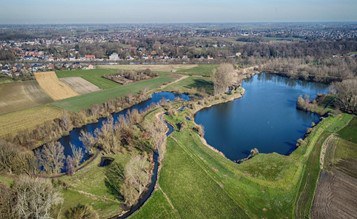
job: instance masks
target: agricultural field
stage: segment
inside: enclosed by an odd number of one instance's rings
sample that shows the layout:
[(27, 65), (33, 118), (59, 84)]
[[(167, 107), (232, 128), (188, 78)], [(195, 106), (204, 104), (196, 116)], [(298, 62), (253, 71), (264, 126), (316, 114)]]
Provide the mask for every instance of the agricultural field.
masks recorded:
[(52, 103), (54, 106), (68, 110), (73, 111), (77, 111), (88, 108), (94, 104), (102, 103), (108, 100), (113, 98), (120, 97), (130, 94), (135, 94), (144, 89), (151, 90), (155, 90), (161, 86), (165, 84), (169, 83), (175, 80), (175, 76), (169, 73), (159, 73), (159, 77), (147, 80), (137, 82), (126, 85), (118, 85), (115, 87), (110, 89), (106, 89), (101, 91), (83, 95), (59, 101)]
[(58, 77), (59, 78), (76, 77), (80, 77), (93, 84), (101, 89), (108, 89), (113, 88), (119, 86), (118, 84), (110, 80), (103, 78), (102, 76), (116, 73), (117, 71), (114, 69), (96, 69), (92, 70), (73, 70), (57, 71), (56, 73)]
[(38, 72), (34, 74), (34, 75), (41, 88), (54, 100), (60, 100), (79, 95), (73, 89), (66, 84), (60, 81), (57, 77), (55, 73), (56, 72)]
[(36, 81), (26, 81), (22, 82), (16, 82), (0, 84), (0, 114), (2, 114), (33, 107), (52, 102), (52, 99), (44, 92)]
[(44, 105), (27, 109), (0, 115), (0, 122), (1, 126), (0, 133), (0, 137), (9, 134), (13, 134), (19, 131), (27, 129), (31, 130), (35, 129), (37, 125), (40, 125), (47, 121), (51, 121), (56, 118), (58, 118), (62, 115), (63, 111), (57, 108)]
[(59, 80), (63, 82), (73, 89), (76, 93), (81, 94), (85, 94), (95, 92), (100, 90), (100, 88), (93, 84), (80, 77), (65, 77), (67, 78), (62, 78)]
[(182, 64), (179, 64), (175, 65), (99, 65), (98, 68), (101, 69), (115, 69), (134, 70), (140, 70), (151, 69), (149, 70), (156, 72), (154, 71), (169, 72), (173, 72), (187, 70), (193, 68), (195, 68), (199, 65), (191, 64), (192, 65), (188, 64), (186, 65)]
[(338, 132), (339, 135), (335, 136), (331, 142), (327, 146), (327, 151), (325, 156), (325, 160), (322, 172), (321, 172), (312, 210), (312, 216), (316, 218), (354, 218), (357, 213), (356, 206), (356, 200), (355, 195), (357, 191), (357, 144), (352, 141), (355, 136), (357, 125), (355, 117), (345, 128)]
[(218, 65), (211, 64), (208, 64), (204, 65), (199, 65), (192, 68), (186, 69), (181, 69), (177, 70), (177, 73), (183, 74), (191, 76), (195, 76), (210, 77), (212, 76), (214, 70), (217, 66)]

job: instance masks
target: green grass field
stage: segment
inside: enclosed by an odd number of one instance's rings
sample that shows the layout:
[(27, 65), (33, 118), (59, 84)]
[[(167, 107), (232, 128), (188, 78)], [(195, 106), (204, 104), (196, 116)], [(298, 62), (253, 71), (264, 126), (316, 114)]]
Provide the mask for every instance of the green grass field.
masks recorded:
[[(183, 120), (186, 124), (184, 130), (180, 132), (176, 131), (168, 138), (167, 149), (158, 181), (159, 187), (154, 194), (141, 210), (135, 214), (133, 218), (165, 218), (169, 217), (180, 218), (285, 218), (295, 217), (295, 211), (301, 215), (310, 210), (312, 197), (319, 172), (315, 172), (315, 167), (310, 166), (319, 161), (320, 147), (326, 136), (337, 131), (347, 124), (351, 117), (346, 114), (327, 118), (316, 127), (310, 136), (306, 139), (306, 143), (289, 156), (284, 156), (277, 154), (260, 154), (252, 159), (240, 165), (235, 164), (202, 144), (198, 135), (191, 130), (193, 123), (185, 120), (186, 113), (180, 113), (177, 117), (167, 119), (174, 124)], [(302, 188), (308, 191), (300, 195)], [(301, 203), (295, 208), (297, 202)]]
[[(106, 218), (114, 216), (120, 213), (121, 210), (120, 207), (121, 202), (114, 195), (110, 193), (109, 189), (105, 186), (105, 170), (109, 167), (99, 167), (101, 156), (98, 156), (96, 159), (83, 169), (79, 171), (73, 176), (65, 176), (60, 178), (60, 181), (64, 182), (70, 187), (67, 189), (63, 189), (62, 192), (64, 196), (64, 201), (61, 212), (63, 214), (69, 209), (79, 204), (87, 204), (92, 206), (98, 213), (102, 218)], [(115, 162), (121, 163), (123, 166), (127, 163), (130, 158), (132, 154), (126, 153), (124, 154), (119, 154), (111, 156), (111, 157), (115, 158)]]
[(0, 131), (0, 137), (9, 134), (13, 134), (22, 130), (28, 129), (31, 130), (35, 129), (37, 125), (42, 125), (47, 121), (51, 121), (56, 118), (58, 118), (63, 114), (63, 110), (57, 108), (52, 106), (43, 105), (41, 106), (35, 107), (19, 111), (9, 113), (0, 115), (0, 122), (1, 126)]
[(213, 74), (213, 70), (219, 65), (209, 64), (204, 64), (206, 65), (201, 65), (188, 69), (181, 69), (177, 70), (177, 73), (184, 74), (192, 76), (196, 76), (209, 77)]
[(185, 79), (166, 87), (165, 90), (181, 92), (185, 92), (189, 91), (193, 89), (200, 91), (200, 90), (205, 92), (209, 94), (213, 94), (213, 84), (211, 80), (207, 78), (192, 76)]
[(357, 144), (357, 117), (354, 117), (352, 121), (349, 123), (347, 127), (343, 129), (339, 132), (338, 133), (340, 137), (346, 140), (353, 142)]
[(70, 98), (64, 100), (58, 101), (53, 103), (53, 105), (67, 110), (73, 111), (77, 111), (88, 108), (92, 105), (102, 103), (110, 99), (123, 96), (130, 94), (135, 94), (144, 89), (150, 90), (159, 88), (162, 85), (174, 81), (174, 77), (168, 73), (160, 73), (160, 76), (152, 79), (137, 82), (108, 89), (97, 92), (87, 94)]
[(118, 71), (114, 69), (95, 69), (93, 70), (73, 70), (57, 71), (56, 73), (58, 78), (73, 77), (81, 77), (102, 89), (108, 89), (113, 88), (119, 86), (119, 84), (107, 79), (103, 78), (102, 76), (110, 74), (114, 74)]

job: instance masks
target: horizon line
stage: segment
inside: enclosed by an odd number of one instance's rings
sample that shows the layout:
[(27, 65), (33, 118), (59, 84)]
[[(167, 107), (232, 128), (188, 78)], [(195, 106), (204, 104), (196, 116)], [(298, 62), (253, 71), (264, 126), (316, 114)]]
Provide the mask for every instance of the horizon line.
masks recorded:
[(157, 22), (97, 22), (99, 23), (93, 22), (84, 23), (82, 22), (78, 22), (58, 23), (0, 23), (0, 25), (124, 25), (122, 24), (128, 25), (149, 24), (276, 24), (303, 23), (309, 24), (318, 23), (357, 23), (357, 20), (346, 20), (344, 21), (239, 21), (235, 22), (237, 21), (210, 22)]

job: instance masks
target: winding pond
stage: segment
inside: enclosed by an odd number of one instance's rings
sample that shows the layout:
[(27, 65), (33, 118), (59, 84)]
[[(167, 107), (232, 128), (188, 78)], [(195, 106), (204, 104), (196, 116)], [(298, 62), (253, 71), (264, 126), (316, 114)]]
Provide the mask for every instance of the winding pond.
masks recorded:
[(245, 95), (241, 98), (227, 103), (221, 104), (199, 111), (195, 116), (195, 123), (203, 125), (205, 132), (205, 138), (207, 143), (219, 150), (230, 160), (238, 160), (246, 157), (250, 154), (250, 150), (254, 148), (258, 148), (259, 152), (266, 153), (276, 152), (284, 155), (288, 155), (295, 150), (297, 140), (303, 137), (308, 127), (311, 127), (312, 122), (317, 123), (321, 119), (318, 115), (302, 111), (296, 109), (296, 102), (299, 95), (308, 95), (314, 99), (318, 93), (328, 93), (328, 85), (289, 79), (285, 77), (264, 73), (262, 73), (244, 81), (242, 85), (246, 91)]

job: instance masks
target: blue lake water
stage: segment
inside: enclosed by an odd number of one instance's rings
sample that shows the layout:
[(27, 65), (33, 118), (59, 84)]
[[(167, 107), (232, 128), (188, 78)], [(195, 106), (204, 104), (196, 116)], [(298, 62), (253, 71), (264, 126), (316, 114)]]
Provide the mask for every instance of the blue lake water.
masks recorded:
[(308, 95), (314, 99), (318, 93), (328, 93), (328, 86), (323, 84), (290, 79), (280, 76), (262, 73), (244, 81), (242, 86), (246, 89), (245, 95), (241, 98), (228, 103), (221, 104), (199, 111), (195, 116), (195, 122), (204, 126), (205, 134), (205, 138), (208, 143), (220, 151), (228, 158), (232, 160), (236, 160), (244, 158), (248, 156), (251, 149), (256, 148), (262, 153), (267, 153), (276, 152), (280, 154), (287, 155), (294, 151), (297, 140), (303, 137), (308, 127), (311, 127), (312, 122), (318, 123), (320, 117), (315, 114), (297, 110), (296, 107), (296, 102), (299, 95)]

